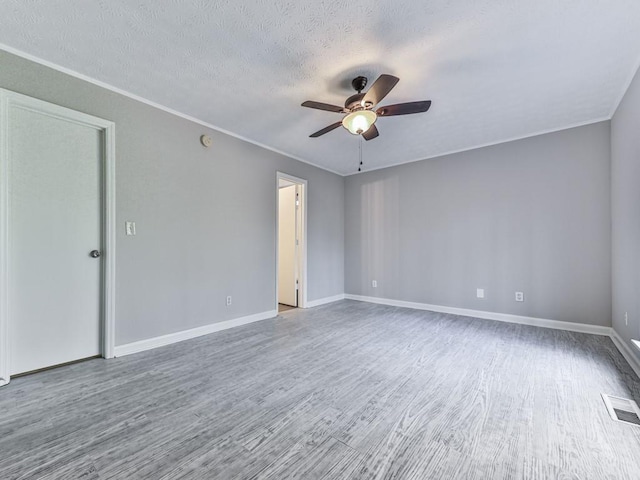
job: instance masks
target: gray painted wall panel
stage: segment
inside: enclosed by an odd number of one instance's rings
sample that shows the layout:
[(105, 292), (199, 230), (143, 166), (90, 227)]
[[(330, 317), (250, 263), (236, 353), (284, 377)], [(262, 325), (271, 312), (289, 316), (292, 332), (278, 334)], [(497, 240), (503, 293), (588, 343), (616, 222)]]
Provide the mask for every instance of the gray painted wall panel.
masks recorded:
[[(345, 287), (346, 293), (599, 325), (611, 325), (610, 257), (610, 122), (596, 124), (485, 148), (346, 177)], [(514, 302), (515, 291), (525, 291), (525, 303)], [(486, 299), (476, 299), (476, 288), (485, 288)], [(370, 286), (373, 279), (378, 281), (377, 289)]]
[[(638, 184), (640, 177), (640, 73), (635, 78), (611, 121), (612, 164), (612, 259), (613, 327), (628, 344), (631, 338), (640, 339), (640, 191)], [(628, 312), (628, 326), (623, 317)], [(633, 348), (634, 353), (640, 358), (640, 352)]]
[[(273, 309), (275, 302), (275, 272), (276, 170), (282, 171), (308, 180), (308, 299), (313, 300), (344, 293), (344, 178), (206, 128), (123, 96), (34, 63), (0, 51), (0, 87), (116, 122), (117, 188), (117, 233), (116, 346), (127, 343)], [(127, 237), (123, 234), (126, 220), (136, 221), (137, 237)], [(213, 147), (206, 149), (199, 144), (199, 136), (206, 133), (213, 137)], [(233, 306), (225, 307), (225, 295), (233, 295)]]

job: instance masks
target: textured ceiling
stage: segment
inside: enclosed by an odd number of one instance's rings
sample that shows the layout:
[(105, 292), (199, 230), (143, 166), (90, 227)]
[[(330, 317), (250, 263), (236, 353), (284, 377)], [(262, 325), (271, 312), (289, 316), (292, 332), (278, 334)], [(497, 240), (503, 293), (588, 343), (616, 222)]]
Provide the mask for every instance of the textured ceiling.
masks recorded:
[(146, 0), (7, 0), (0, 2), (0, 43), (101, 81), (298, 158), (343, 174), (356, 171), (359, 139), (341, 128), (314, 140), (307, 135), (340, 119), (340, 114), (303, 109), (299, 104), (308, 99), (341, 105), (351, 92), (348, 82), (356, 75), (367, 75), (371, 81), (381, 73), (395, 74), (402, 80), (382, 104), (427, 99), (434, 101), (429, 113), (378, 119), (380, 137), (363, 145), (365, 169), (378, 168), (549, 131), (610, 117), (640, 61), (640, 0), (404, 0), (382, 1), (344, 0), (289, 1), (278, 0), (156, 1)]

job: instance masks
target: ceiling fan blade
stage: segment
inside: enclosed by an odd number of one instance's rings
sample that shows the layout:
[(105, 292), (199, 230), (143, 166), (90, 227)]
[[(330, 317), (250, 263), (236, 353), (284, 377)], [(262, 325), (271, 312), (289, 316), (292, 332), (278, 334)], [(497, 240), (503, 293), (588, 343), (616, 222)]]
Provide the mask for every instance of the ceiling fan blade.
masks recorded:
[(310, 135), (311, 138), (316, 138), (329, 132), (337, 128), (342, 125), (342, 122), (337, 122), (324, 128)]
[(362, 100), (363, 104), (370, 103), (373, 105), (377, 105), (395, 86), (399, 82), (399, 78), (388, 74), (384, 74), (379, 77), (369, 89)]
[(337, 106), (319, 102), (311, 101), (306, 101), (300, 105), (306, 107), (316, 109), (333, 112), (337, 113), (341, 113), (345, 112), (345, 108)]
[(402, 115), (418, 113), (424, 112), (428, 111), (431, 105), (432, 101), (416, 101), (418, 102), (413, 102), (397, 104), (380, 107), (376, 112), (378, 116), (387, 116)]
[(368, 141), (373, 139), (379, 136), (379, 132), (374, 123), (367, 131), (362, 134), (363, 137)]

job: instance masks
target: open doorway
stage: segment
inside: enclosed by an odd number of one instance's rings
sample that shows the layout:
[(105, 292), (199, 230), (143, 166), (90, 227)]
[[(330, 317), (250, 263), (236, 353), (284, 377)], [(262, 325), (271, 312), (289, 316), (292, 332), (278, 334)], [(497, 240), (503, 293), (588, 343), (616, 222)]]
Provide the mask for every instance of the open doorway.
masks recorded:
[(277, 241), (276, 270), (277, 274), (276, 283), (276, 308), (281, 312), (297, 308), (304, 308), (306, 303), (306, 193), (307, 181), (302, 179), (278, 172), (277, 177)]

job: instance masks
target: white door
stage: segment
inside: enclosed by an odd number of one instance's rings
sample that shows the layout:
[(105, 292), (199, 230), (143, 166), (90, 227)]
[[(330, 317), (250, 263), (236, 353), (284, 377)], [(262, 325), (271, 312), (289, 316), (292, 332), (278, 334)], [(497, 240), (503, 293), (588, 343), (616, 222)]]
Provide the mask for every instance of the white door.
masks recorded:
[(103, 132), (98, 129), (33, 109), (11, 106), (8, 113), (9, 223), (9, 328), (10, 374), (18, 374), (100, 354), (101, 310), (100, 303), (102, 258), (93, 258), (89, 252), (101, 250), (101, 175), (104, 152)]
[(295, 185), (279, 188), (279, 217), (278, 226), (279, 230), (278, 241), (279, 254), (278, 257), (278, 303), (293, 306), (297, 306), (297, 247), (296, 243), (297, 229), (296, 194), (297, 188)]

